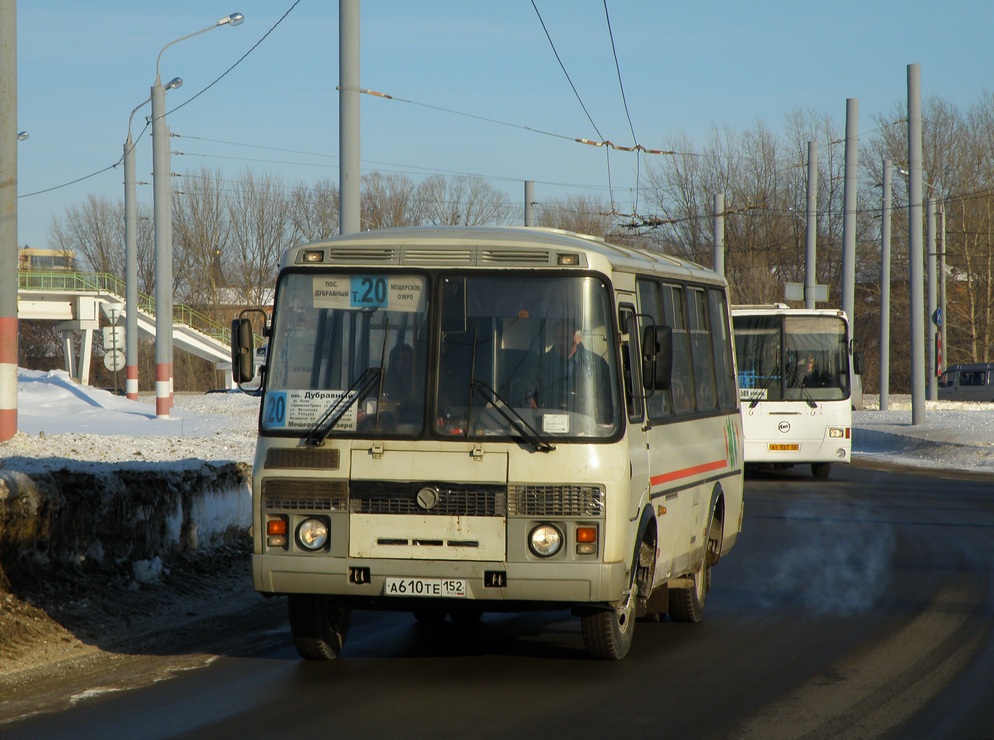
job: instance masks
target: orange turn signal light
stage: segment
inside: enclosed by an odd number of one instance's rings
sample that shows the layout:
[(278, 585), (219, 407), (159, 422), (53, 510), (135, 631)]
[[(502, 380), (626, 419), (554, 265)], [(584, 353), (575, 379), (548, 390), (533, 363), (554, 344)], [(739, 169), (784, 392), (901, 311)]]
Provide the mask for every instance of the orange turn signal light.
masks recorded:
[(592, 526), (581, 526), (576, 528), (576, 541), (579, 543), (592, 543), (597, 541), (597, 528)]
[(267, 536), (285, 536), (288, 531), (288, 524), (286, 519), (282, 518), (276, 518), (267, 520)]

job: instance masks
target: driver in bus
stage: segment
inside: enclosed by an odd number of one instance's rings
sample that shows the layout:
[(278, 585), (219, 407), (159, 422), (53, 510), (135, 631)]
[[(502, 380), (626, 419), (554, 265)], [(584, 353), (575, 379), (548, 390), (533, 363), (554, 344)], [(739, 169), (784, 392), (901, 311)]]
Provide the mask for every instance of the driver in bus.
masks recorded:
[(828, 387), (830, 384), (830, 377), (827, 372), (819, 372), (817, 364), (813, 355), (808, 353), (805, 366), (806, 373), (802, 381), (802, 387), (810, 388), (813, 387)]
[(557, 322), (553, 328), (551, 348), (538, 359), (536, 376), (537, 388), (528, 401), (532, 407), (576, 411), (594, 416), (598, 423), (610, 423), (613, 417), (612, 398), (608, 365), (604, 359), (584, 346), (581, 340), (582, 334), (576, 321), (565, 319)]

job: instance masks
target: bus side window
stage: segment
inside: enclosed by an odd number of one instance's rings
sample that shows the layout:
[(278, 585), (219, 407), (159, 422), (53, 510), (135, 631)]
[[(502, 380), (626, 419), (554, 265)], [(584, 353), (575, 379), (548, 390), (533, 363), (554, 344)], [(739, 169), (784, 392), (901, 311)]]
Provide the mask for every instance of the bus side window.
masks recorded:
[(724, 291), (712, 287), (708, 292), (712, 339), (718, 388), (718, 401), (721, 409), (734, 410), (737, 405), (736, 385), (733, 368), (731, 342), (727, 309)]
[(690, 321), (690, 333), (696, 392), (697, 411), (709, 411), (717, 407), (717, 401), (714, 358), (708, 318), (708, 310), (705, 298), (705, 290), (698, 288), (688, 288), (687, 295), (689, 308), (688, 317)]
[[(640, 314), (645, 316), (658, 326), (663, 324), (663, 314), (660, 296), (660, 287), (658, 281), (640, 278), (637, 283)], [(673, 414), (669, 390), (657, 390), (648, 394), (646, 401), (646, 407), (650, 420), (661, 420)], [(640, 334), (649, 324), (640, 322)]]
[(683, 287), (675, 285), (663, 285), (663, 293), (664, 325), (671, 326), (673, 339), (673, 369), (671, 390), (673, 407), (677, 414), (693, 412), (695, 405), (694, 376), (691, 357), (690, 340), (687, 324)]

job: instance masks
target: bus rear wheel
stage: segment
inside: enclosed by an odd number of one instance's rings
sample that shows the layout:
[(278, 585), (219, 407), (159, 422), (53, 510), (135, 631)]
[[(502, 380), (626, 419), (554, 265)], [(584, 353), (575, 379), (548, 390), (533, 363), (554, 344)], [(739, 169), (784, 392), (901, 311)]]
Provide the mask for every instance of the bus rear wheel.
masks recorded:
[(301, 657), (308, 660), (332, 660), (339, 656), (343, 648), (350, 624), (351, 608), (345, 598), (322, 595), (300, 594), (289, 594), (288, 599), (288, 608), (291, 631), (296, 649)]
[(694, 584), (691, 588), (669, 588), (668, 593), (668, 612), (671, 619), (675, 622), (696, 623), (702, 620), (708, 581), (710, 577), (710, 566), (705, 560), (699, 572), (690, 574)]

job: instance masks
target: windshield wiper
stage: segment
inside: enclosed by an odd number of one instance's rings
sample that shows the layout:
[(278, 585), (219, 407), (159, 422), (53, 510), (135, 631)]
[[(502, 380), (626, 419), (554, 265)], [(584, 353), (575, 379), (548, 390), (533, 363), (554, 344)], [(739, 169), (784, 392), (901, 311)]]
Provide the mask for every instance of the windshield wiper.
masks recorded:
[(381, 378), (382, 368), (376, 367), (369, 367), (359, 377), (328, 409), (307, 435), (305, 439), (305, 444), (314, 447), (322, 445), (333, 428), (356, 402)]
[(797, 371), (795, 366), (791, 364), (790, 378), (800, 389), (804, 399), (808, 406), (813, 409), (818, 408), (817, 404), (803, 383), (798, 377)]
[(486, 382), (477, 380), (471, 380), (471, 388), (496, 410), (536, 452), (550, 452), (554, 450), (555, 446), (543, 439), (540, 433), (536, 430), (517, 412)]
[(780, 377), (780, 369), (778, 364), (774, 369), (770, 376), (768, 376), (765, 382), (759, 390), (759, 391), (752, 400), (749, 405), (749, 409), (754, 409), (758, 404), (765, 392), (767, 392), (774, 378)]

